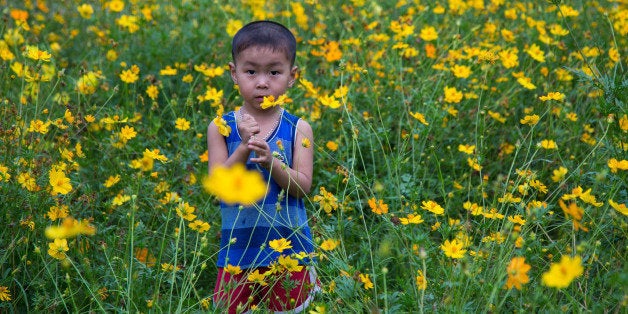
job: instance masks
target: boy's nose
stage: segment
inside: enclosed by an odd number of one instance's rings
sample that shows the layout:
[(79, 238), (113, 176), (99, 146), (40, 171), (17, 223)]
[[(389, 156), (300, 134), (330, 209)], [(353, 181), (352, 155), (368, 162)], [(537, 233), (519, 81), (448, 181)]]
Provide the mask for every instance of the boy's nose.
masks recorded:
[(256, 83), (256, 88), (261, 89), (269, 88), (268, 87), (268, 79), (263, 75), (259, 77)]

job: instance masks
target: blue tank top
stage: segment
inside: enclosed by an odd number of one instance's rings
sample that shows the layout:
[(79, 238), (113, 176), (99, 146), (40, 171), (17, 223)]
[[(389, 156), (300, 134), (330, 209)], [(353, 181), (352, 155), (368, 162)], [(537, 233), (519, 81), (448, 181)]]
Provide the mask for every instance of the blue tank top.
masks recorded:
[[(220, 249), (218, 253), (217, 267), (225, 267), (229, 264), (243, 268), (241, 269), (269, 266), (271, 262), (276, 261), (280, 255), (298, 254), (304, 252), (309, 254), (314, 251), (313, 243), (303, 200), (292, 196), (282, 189), (270, 176), (269, 171), (256, 164), (248, 161), (246, 165), (247, 169), (261, 172), (269, 186), (268, 195), (254, 206), (242, 208), (238, 205), (220, 204), (222, 219)], [(278, 153), (280, 159), (287, 165), (292, 167), (292, 154), (295, 140), (297, 123), (299, 118), (283, 110), (279, 124), (267, 140), (272, 152)], [(232, 111), (222, 116), (233, 131), (225, 138), (229, 156), (233, 153), (242, 141), (236, 125), (236, 113)], [(291, 241), (292, 248), (279, 253), (269, 247), (269, 241), (282, 238)], [(311, 260), (306, 258), (299, 263), (307, 263)]]

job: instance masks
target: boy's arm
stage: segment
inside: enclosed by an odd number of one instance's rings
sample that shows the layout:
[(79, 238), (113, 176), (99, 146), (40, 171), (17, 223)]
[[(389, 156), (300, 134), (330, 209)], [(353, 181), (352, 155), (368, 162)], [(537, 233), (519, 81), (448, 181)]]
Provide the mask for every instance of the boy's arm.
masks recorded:
[(313, 170), (313, 148), (310, 144), (304, 147), (302, 140), (306, 137), (310, 143), (314, 143), (313, 134), (311, 127), (305, 120), (298, 120), (295, 142), (293, 147), (292, 169), (276, 158), (273, 158), (270, 171), (273, 179), (284, 189), (291, 195), (295, 197), (302, 197), (308, 194), (311, 190)]
[(209, 171), (211, 171), (212, 167), (218, 165), (229, 167), (234, 164), (239, 163), (245, 164), (251, 151), (246, 144), (241, 143), (231, 156), (229, 156), (225, 140), (223, 135), (219, 133), (218, 128), (212, 121), (208, 127), (207, 135), (208, 155)]

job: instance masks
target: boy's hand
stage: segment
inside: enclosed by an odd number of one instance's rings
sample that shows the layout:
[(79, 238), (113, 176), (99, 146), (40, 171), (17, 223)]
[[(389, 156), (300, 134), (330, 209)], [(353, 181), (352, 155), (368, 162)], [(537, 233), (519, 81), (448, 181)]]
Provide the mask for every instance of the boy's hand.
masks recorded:
[(252, 137), (253, 137), (260, 132), (260, 128), (257, 122), (251, 115), (247, 114), (243, 114), (241, 118), (237, 124), (238, 130), (244, 144), (250, 143)]
[(268, 144), (265, 140), (259, 139), (253, 137), (248, 143), (248, 148), (255, 152), (255, 157), (251, 158), (250, 161), (256, 163), (260, 164), (263, 168), (268, 169), (271, 167), (273, 158), (272, 153)]

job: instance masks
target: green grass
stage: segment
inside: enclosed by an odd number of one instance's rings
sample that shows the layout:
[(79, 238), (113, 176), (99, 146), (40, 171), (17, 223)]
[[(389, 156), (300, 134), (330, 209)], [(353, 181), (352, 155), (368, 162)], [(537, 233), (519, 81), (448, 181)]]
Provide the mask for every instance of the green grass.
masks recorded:
[[(210, 87), (223, 92), (222, 105), (232, 111), (241, 101), (227, 73), (209, 77), (194, 69), (202, 64), (220, 69), (231, 60), (228, 24), (269, 17), (291, 27), (299, 41), (300, 84), (288, 91), (293, 101), (286, 109), (308, 120), (314, 129), (315, 169), (313, 192), (306, 199), (319, 260), (316, 267), (324, 289), (309, 310), (333, 312), (559, 312), (625, 312), (628, 301), (627, 215), (613, 208), (628, 204), (627, 170), (610, 166), (613, 160), (626, 162), (628, 122), (626, 65), (628, 9), (625, 3), (606, 1), (504, 1), (448, 1), (439, 8), (426, 1), (371, 2), (350, 0), (337, 5), (314, 1), (298, 2), (308, 14), (286, 1), (269, 1), (260, 8), (251, 1), (220, 4), (191, 1), (125, 1), (122, 12), (115, 12), (101, 3), (91, 3), (94, 13), (88, 18), (81, 17), (74, 1), (3, 1), (0, 47), (0, 213), (4, 227), (0, 233), (0, 286), (9, 292), (5, 298), (0, 289), (0, 312), (204, 312), (213, 292), (220, 227), (218, 200), (205, 193), (199, 181), (207, 172), (205, 131), (218, 109), (217, 103), (198, 100)], [(61, 223), (47, 214), (53, 206), (67, 206), (68, 215), (92, 223), (97, 234), (69, 239), (65, 261), (49, 256), (45, 228)], [(581, 256), (583, 272), (561, 290), (544, 284), (542, 276), (564, 256)], [(512, 257), (523, 257), (531, 267), (522, 289), (504, 289)], [(73, 186), (68, 194), (51, 195), (50, 170), (61, 167)], [(175, 213), (184, 202), (193, 207), (198, 219), (212, 226), (201, 234)], [(148, 150), (157, 149), (168, 161), (157, 161), (147, 172), (130, 166)], [(446, 257), (440, 245), (453, 238), (466, 239), (464, 258)], [(337, 197), (338, 209), (328, 213), (314, 199), (322, 187)], [(94, 93), (80, 93), (77, 83), (90, 70), (99, 76)], [(578, 223), (589, 231), (575, 230), (573, 220), (560, 206), (561, 199), (567, 207), (574, 202), (583, 211)], [(347, 87), (337, 110), (321, 104), (320, 98)], [(516, 47), (518, 65), (507, 68), (499, 53)], [(119, 74), (136, 64), (140, 75), (135, 83), (124, 83)], [(29, 45), (52, 54), (50, 60), (36, 60), (25, 54)], [(137, 16), (139, 28), (133, 32), (117, 23), (124, 16)], [(367, 201), (382, 200), (388, 207), (388, 213), (374, 214)], [(119, 137), (122, 127), (133, 127), (138, 134), (121, 145)], [(444, 215), (435, 215), (421, 206), (431, 200), (443, 207)], [(421, 29), (433, 25), (439, 36), (434, 40), (421, 39)], [(467, 65), (472, 73), (466, 78), (455, 77), (452, 66)], [(454, 87), (465, 96), (458, 101), (449, 101), (444, 89)], [(542, 63), (526, 52), (535, 43), (546, 58)], [(50, 122), (47, 132), (28, 131), (32, 122)], [(320, 248), (322, 241), (336, 239), (340, 245), (330, 252)], [(578, 186), (595, 197), (568, 199)], [(422, 215), (423, 223), (403, 225), (408, 214)], [(425, 274), (427, 289), (416, 287), (417, 270)], [(174, 128), (178, 117), (191, 122), (188, 131)], [(397, 23), (415, 28), (399, 36), (393, 26)], [(562, 100), (540, 100), (553, 91), (565, 94)], [(535, 126), (519, 122), (528, 115), (540, 116)], [(145, 91), (152, 84), (160, 93), (153, 101)], [(15, 19), (21, 11), (28, 13), (26, 28)], [(108, 178), (119, 174), (121, 180), (109, 188), (104, 185)], [(482, 207), (484, 215), (465, 209), (466, 203)], [(556, 149), (541, 148), (542, 140), (554, 140)], [(367, 289), (359, 274), (368, 275), (374, 286)], [(527, 89), (518, 79), (525, 76), (536, 87)], [(339, 43), (341, 55), (334, 56), (329, 43)], [(568, 169), (563, 178), (552, 178), (559, 167)], [(469, 155), (459, 150), (460, 145), (476, 146)], [(159, 73), (168, 67), (177, 68), (175, 75)], [(423, 113), (426, 125), (410, 113)], [(125, 203), (115, 204), (116, 196), (127, 196)], [(23, 182), (26, 173), (33, 179), (31, 186)], [(473, 159), (482, 167), (472, 168), (467, 159)], [(317, 92), (308, 91), (305, 84), (309, 81)], [(502, 201), (509, 192), (516, 201)], [(22, 76), (17, 65), (29, 68)], [(514, 223), (516, 214), (526, 223)]]

